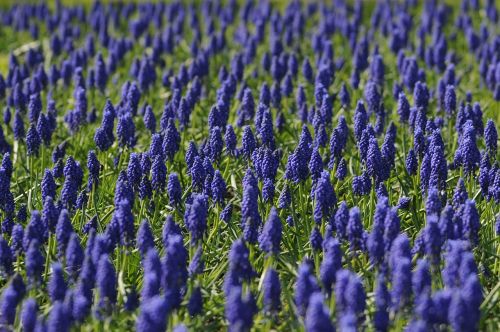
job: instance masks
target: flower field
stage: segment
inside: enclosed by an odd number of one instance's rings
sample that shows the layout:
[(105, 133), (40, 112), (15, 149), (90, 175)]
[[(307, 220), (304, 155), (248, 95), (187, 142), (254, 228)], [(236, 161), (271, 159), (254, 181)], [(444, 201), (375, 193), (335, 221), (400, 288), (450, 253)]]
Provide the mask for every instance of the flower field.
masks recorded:
[(157, 2), (6, 2), (0, 2), (0, 327), (0, 331), (273, 331), (500, 331), (500, 170), (497, 127), (500, 122), (500, 4), (494, 0), (309, 1), (235, 0), (181, 1)]

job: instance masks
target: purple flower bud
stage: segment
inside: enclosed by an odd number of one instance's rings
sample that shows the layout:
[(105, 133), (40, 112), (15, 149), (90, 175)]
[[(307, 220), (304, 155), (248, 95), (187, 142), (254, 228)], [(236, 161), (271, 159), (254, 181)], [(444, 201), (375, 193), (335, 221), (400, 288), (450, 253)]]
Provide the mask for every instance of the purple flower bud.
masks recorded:
[(53, 199), (56, 195), (56, 186), (52, 173), (49, 169), (45, 169), (44, 175), (41, 183), (42, 199), (45, 201), (46, 198), (50, 196)]
[(37, 322), (37, 315), (38, 307), (35, 299), (31, 298), (28, 299), (24, 301), (22, 310), (21, 315), (21, 322), (23, 330), (27, 332), (31, 332), (35, 331), (35, 327)]
[(41, 143), (41, 138), (37, 130), (35, 125), (31, 125), (26, 135), (26, 138), (27, 152), (29, 156), (34, 156), (38, 155), (39, 150)]
[(96, 273), (96, 284), (99, 294), (99, 300), (98, 307), (99, 313), (108, 312), (111, 308), (116, 302), (117, 293), (116, 284), (117, 283), (115, 269), (109, 258), (107, 254), (105, 254), (100, 257)]
[(136, 137), (136, 133), (135, 125), (129, 112), (118, 117), (118, 121), (116, 129), (118, 140), (120, 146), (126, 146), (130, 148), (134, 147), (136, 143), (137, 138)]
[(125, 246), (130, 246), (133, 242), (135, 234), (134, 217), (132, 211), (132, 207), (128, 200), (121, 200), (117, 205), (114, 213), (112, 218), (112, 222), (116, 222), (119, 227), (119, 229), (121, 244)]
[(203, 302), (202, 295), (200, 287), (195, 287), (192, 291), (187, 307), (189, 313), (191, 317), (201, 314), (203, 310)]
[(264, 309), (268, 312), (278, 312), (281, 306), (281, 302), (280, 298), (281, 292), (281, 286), (278, 274), (274, 269), (270, 268), (265, 274), (263, 285), (263, 295)]
[(369, 81), (365, 86), (364, 96), (367, 103), (368, 109), (371, 113), (372, 112), (378, 113), (380, 110), (381, 96), (378, 90), (377, 86), (373, 81)]
[(216, 170), (211, 184), (212, 198), (214, 202), (222, 204), (224, 202), (224, 198), (226, 193), (226, 184), (219, 170)]
[(242, 145), (242, 150), (245, 156), (250, 157), (253, 151), (255, 150), (256, 146), (255, 138), (251, 129), (248, 125), (243, 128)]
[(26, 268), (26, 273), (29, 280), (32, 285), (36, 283), (40, 278), (42, 274), (44, 268), (44, 264), (45, 260), (40, 251), (39, 245), (37, 240), (30, 241), (30, 243), (28, 248), (26, 252), (25, 264)]
[(52, 273), (48, 285), (48, 291), (50, 298), (52, 302), (63, 301), (66, 294), (67, 287), (67, 283), (64, 279), (64, 274), (60, 263), (53, 263), (52, 266)]
[(305, 320), (305, 326), (307, 331), (312, 332), (321, 332), (319, 331), (331, 332), (336, 331), (330, 318), (330, 314), (327, 307), (323, 302), (323, 296), (320, 292), (316, 292), (310, 296), (310, 302), (306, 313)]
[(341, 103), (343, 107), (349, 107), (351, 102), (351, 98), (348, 90), (345, 84), (343, 83), (341, 86), (339, 93), (339, 98)]
[(150, 181), (147, 176), (143, 176), (141, 180), (141, 182), (139, 186), (139, 197), (142, 201), (143, 200), (147, 198), (151, 198), (152, 196), (152, 185)]
[(162, 147), (163, 155), (172, 161), (176, 153), (179, 149), (181, 139), (176, 127), (173, 119), (169, 119), (163, 140)]
[(350, 250), (362, 249), (364, 245), (362, 235), (363, 231), (363, 227), (361, 219), (360, 212), (359, 208), (354, 207), (349, 210), (349, 219), (347, 225), (347, 236), (350, 243)]
[(23, 244), (24, 249), (27, 250), (31, 242), (36, 241), (40, 243), (44, 243), (46, 227), (42, 222), (41, 217), (39, 211), (35, 210), (31, 212), (31, 217), (30, 221), (26, 227), (26, 229), (24, 233)]
[(236, 152), (237, 139), (236, 135), (232, 126), (231, 125), (227, 125), (226, 127), (226, 131), (224, 137), (225, 142), (227, 151), (230, 155), (236, 155), (237, 151)]
[(58, 253), (60, 257), (64, 257), (67, 245), (71, 235), (74, 231), (67, 209), (63, 209), (60, 213), (58, 219), (55, 232), (57, 241)]
[(481, 224), (480, 223), (479, 213), (478, 213), (475, 202), (471, 200), (466, 200), (465, 205), (462, 215), (464, 238), (467, 238), (473, 245), (477, 244), (479, 237), (478, 235)]
[(167, 318), (168, 311), (170, 306), (168, 302), (164, 297), (158, 295), (147, 300), (142, 302), (140, 308), (140, 312), (136, 322), (136, 327), (137, 331), (161, 331), (166, 330)]
[(451, 115), (455, 113), (457, 105), (457, 102), (455, 88), (453, 85), (448, 85), (447, 87), (446, 85), (446, 90), (444, 96), (444, 108), (447, 114)]
[(342, 254), (339, 242), (335, 238), (331, 238), (325, 241), (324, 248), (324, 254), (320, 269), (320, 275), (321, 281), (327, 292), (330, 293), (334, 284), (336, 280), (336, 274), (342, 267), (341, 263), (342, 259)]
[(449, 307), (448, 316), (448, 320), (452, 329), (456, 331), (465, 331), (469, 330), (471, 321), (469, 317), (469, 313), (467, 307), (467, 303), (461, 292), (455, 292), (452, 296)]
[(317, 224), (321, 223), (323, 217), (327, 218), (330, 216), (337, 201), (336, 195), (334, 191), (333, 187), (330, 181), (330, 177), (329, 172), (323, 171), (314, 189), (315, 206), (314, 209), (314, 219)]
[(87, 157), (87, 167), (89, 172), (88, 187), (90, 189), (92, 189), (92, 187), (97, 187), (99, 182), (99, 176), (101, 165), (94, 151), (90, 150)]
[(242, 298), (242, 288), (234, 285), (229, 291), (226, 299), (225, 312), (225, 316), (229, 323), (229, 331), (250, 330), (253, 324), (253, 317), (257, 310), (257, 306), (251, 293), (248, 293)]
[(399, 310), (403, 308), (409, 301), (411, 293), (411, 284), (412, 280), (411, 263), (409, 259), (403, 258), (396, 261), (392, 271), (392, 288), (391, 293), (392, 305), (395, 310)]
[(156, 155), (153, 162), (151, 171), (152, 175), (152, 179), (151, 183), (154, 190), (160, 192), (164, 190), (166, 185), (166, 177), (167, 169), (164, 161), (161, 155)]
[(3, 237), (0, 237), (0, 271), (2, 275), (6, 278), (12, 273), (13, 267), (12, 263), (13, 261), (13, 256), (12, 251), (7, 242)]
[(19, 141), (25, 138), (25, 128), (21, 113), (18, 109), (16, 109), (13, 127), (14, 134), (14, 138)]
[(139, 184), (141, 179), (142, 173), (140, 162), (140, 157), (139, 155), (135, 153), (131, 153), (129, 159), (129, 161), (127, 167), (127, 177), (131, 185), (135, 188), (137, 188)]
[(319, 291), (319, 287), (316, 279), (312, 270), (312, 263), (305, 259), (300, 265), (298, 269), (298, 274), (294, 288), (294, 301), (297, 308), (298, 313), (304, 318), (310, 303), (310, 297), (314, 292)]
[(156, 132), (156, 118), (153, 111), (151, 106), (149, 105), (148, 104), (145, 108), (144, 114), (143, 116), (143, 120), (146, 128), (153, 134)]
[(162, 268), (163, 272), (162, 283), (163, 288), (170, 298), (172, 306), (172, 308), (179, 308), (183, 295), (183, 290), (185, 289), (188, 276), (187, 266), (188, 254), (184, 246), (182, 237), (179, 235), (174, 235), (168, 238), (165, 255), (162, 261)]
[(198, 194), (194, 196), (193, 203), (186, 206), (185, 221), (186, 225), (191, 235), (191, 243), (194, 244), (201, 240), (206, 230), (207, 226), (208, 205), (206, 196)]
[(79, 274), (84, 258), (84, 253), (79, 241), (78, 235), (76, 233), (72, 233), (69, 240), (66, 250), (66, 269), (71, 277), (75, 280)]
[(203, 254), (202, 250), (202, 246), (200, 244), (197, 249), (193, 258), (192, 258), (188, 268), (189, 276), (194, 277), (203, 273), (205, 268), (205, 266), (202, 255)]
[(153, 246), (146, 254), (143, 262), (144, 270), (144, 279), (142, 287), (141, 296), (143, 301), (147, 300), (157, 295), (159, 295), (161, 283), (161, 277), (162, 271), (161, 266), (161, 262), (157, 252)]
[(432, 189), (429, 189), (427, 198), (426, 203), (426, 212), (428, 216), (433, 215), (438, 215), (440, 214), (441, 206), (441, 201), (438, 192), (435, 188), (430, 188)]
[(312, 176), (313, 180), (315, 180), (319, 178), (323, 169), (323, 163), (321, 155), (320, 155), (317, 146), (315, 149), (314, 147), (309, 164), (309, 169)]
[(487, 122), (484, 132), (484, 138), (486, 146), (491, 156), (496, 156), (497, 150), (498, 133), (496, 128), (495, 123), (493, 120), (489, 119)]
[(399, 116), (402, 123), (407, 123), (409, 118), (410, 112), (410, 105), (404, 93), (405, 92), (400, 92), (398, 96), (398, 102), (397, 111)]

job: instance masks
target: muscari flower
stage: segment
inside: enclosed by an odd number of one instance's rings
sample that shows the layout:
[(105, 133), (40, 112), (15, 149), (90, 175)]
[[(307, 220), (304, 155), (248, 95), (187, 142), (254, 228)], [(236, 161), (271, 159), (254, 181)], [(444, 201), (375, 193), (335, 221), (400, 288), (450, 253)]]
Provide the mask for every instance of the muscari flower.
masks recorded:
[(310, 296), (310, 302), (306, 313), (305, 320), (305, 325), (306, 331), (311, 332), (321, 332), (319, 331), (331, 332), (335, 331), (327, 306), (324, 305), (323, 300), (323, 296), (320, 292), (316, 292)]
[(343, 83), (341, 86), (339, 93), (339, 98), (341, 103), (343, 107), (347, 107), (350, 106), (351, 98), (348, 90), (345, 84)]
[(257, 310), (257, 306), (254, 298), (252, 294), (248, 293), (244, 296), (242, 296), (242, 291), (241, 287), (233, 286), (226, 297), (225, 316), (229, 323), (229, 331), (235, 332), (236, 331), (242, 331), (249, 330), (253, 324), (253, 317)]
[(481, 225), (478, 211), (477, 210), (475, 202), (471, 200), (466, 200), (464, 208), (462, 213), (463, 231), (463, 237), (467, 239), (474, 245), (478, 243), (479, 238), (478, 234)]
[(168, 238), (165, 255), (162, 260), (162, 285), (165, 292), (171, 301), (172, 308), (177, 308), (181, 305), (182, 298), (185, 292), (186, 283), (188, 276), (187, 266), (188, 256), (188, 252), (184, 246), (182, 236), (178, 235), (174, 235)]
[(392, 282), (391, 296), (392, 302), (392, 308), (397, 311), (401, 309), (409, 302), (411, 293), (411, 281), (412, 279), (411, 264), (410, 260), (406, 258), (401, 258), (403, 259), (396, 260), (392, 270), (392, 274), (391, 278)]
[(173, 119), (169, 119), (163, 140), (162, 146), (162, 150), (165, 157), (172, 161), (176, 153), (179, 149), (180, 145), (180, 141), (181, 139), (176, 127)]
[(76, 280), (81, 268), (84, 258), (84, 253), (82, 248), (77, 233), (72, 233), (68, 242), (66, 250), (66, 269), (71, 277)]
[(457, 164), (462, 165), (466, 174), (469, 175), (475, 170), (478, 165), (480, 161), (480, 153), (477, 146), (476, 141), (476, 131), (473, 124), (471, 120), (468, 120), (463, 126), (463, 132), (461, 138), (460, 146), (455, 153), (455, 157), (454, 162)]
[(360, 214), (360, 211), (358, 207), (352, 207), (349, 212), (349, 219), (347, 225), (346, 231), (347, 233), (347, 237), (350, 243), (350, 250), (358, 250), (364, 248), (363, 237), (363, 227)]
[(140, 163), (140, 157), (139, 155), (135, 153), (131, 153), (129, 159), (129, 161), (127, 167), (127, 177), (132, 187), (136, 188), (139, 186), (142, 174), (142, 171)]
[(4, 277), (8, 277), (12, 272), (13, 268), (13, 256), (12, 251), (7, 242), (3, 237), (0, 237), (0, 271)]
[(389, 316), (388, 309), (390, 302), (390, 295), (387, 289), (385, 280), (385, 276), (381, 273), (378, 274), (375, 289), (375, 313), (373, 318), (374, 326), (378, 331), (382, 331), (386, 330), (389, 324)]
[(33, 284), (37, 282), (42, 274), (45, 260), (40, 251), (39, 244), (37, 240), (32, 240), (27, 248), (26, 255), (25, 263), (26, 269), (26, 273), (31, 284)]
[(108, 312), (112, 306), (116, 303), (117, 294), (116, 283), (116, 276), (115, 269), (109, 258), (107, 254), (103, 254), (99, 259), (99, 260), (96, 272), (96, 284), (99, 294), (98, 310), (99, 314), (103, 312)]
[(121, 146), (126, 146), (130, 148), (134, 147), (136, 143), (136, 138), (135, 131), (136, 129), (130, 113), (126, 113), (118, 117), (118, 121), (116, 131), (120, 147)]
[(242, 151), (246, 157), (250, 157), (252, 153), (256, 147), (256, 144), (254, 136), (252, 131), (250, 127), (246, 125), (243, 129), (242, 144)]
[(193, 317), (197, 315), (202, 314), (201, 313), (203, 309), (203, 302), (202, 295), (200, 287), (195, 287), (192, 291), (191, 295), (189, 299), (187, 307), (188, 309), (188, 313)]
[(493, 120), (489, 119), (487, 122), (484, 132), (484, 138), (486, 146), (491, 156), (496, 156), (497, 148), (498, 135), (495, 124)]
[(137, 237), (136, 242), (140, 253), (142, 258), (144, 259), (146, 255), (151, 248), (154, 248), (154, 237), (150, 226), (148, 221), (145, 218), (141, 223), (137, 232)]
[(68, 210), (64, 209), (60, 212), (57, 223), (55, 231), (57, 243), (58, 253), (59, 257), (64, 257), (67, 245), (71, 235), (74, 231), (69, 215)]
[(125, 246), (130, 246), (133, 242), (135, 234), (134, 217), (132, 211), (132, 207), (129, 201), (125, 199), (120, 201), (117, 205), (114, 213), (112, 219), (118, 224), (120, 236), (121, 244)]
[(27, 152), (29, 156), (33, 156), (37, 155), (41, 144), (41, 138), (37, 130), (35, 125), (31, 125), (26, 135), (26, 138)]
[(369, 145), (366, 154), (366, 161), (367, 173), (373, 178), (377, 181), (383, 180), (384, 178), (383, 170), (385, 169), (384, 161), (383, 161), (381, 153), (376, 140), (373, 136), (369, 141)]
[(437, 189), (433, 188), (430, 188), (428, 192), (426, 203), (426, 213), (428, 216), (431, 215), (438, 215), (440, 214), (441, 206), (441, 202)]
[(144, 114), (143, 116), (143, 120), (146, 128), (153, 134), (156, 132), (156, 118), (153, 111), (151, 106), (149, 105), (148, 104), (145, 108)]
[(43, 225), (39, 211), (35, 210), (31, 212), (31, 217), (30, 221), (26, 227), (26, 228), (22, 242), (24, 249), (27, 250), (31, 242), (36, 241), (40, 242), (38, 243), (43, 243), (45, 239), (47, 225)]
[(315, 251), (321, 251), (322, 249), (323, 238), (319, 229), (316, 225), (312, 230), (310, 235), (309, 237), (309, 241), (314, 252)]
[(398, 96), (398, 102), (397, 111), (399, 116), (402, 123), (407, 123), (409, 118), (410, 112), (410, 105), (404, 93), (405, 92), (400, 92)]
[(314, 292), (319, 291), (319, 287), (317, 283), (316, 279), (312, 271), (311, 262), (306, 259), (300, 265), (298, 269), (298, 274), (294, 288), (294, 301), (297, 308), (298, 313), (303, 317), (305, 317), (310, 301), (310, 297)]
[(337, 314), (341, 317), (347, 314), (352, 314), (355, 318), (361, 316), (365, 308), (366, 295), (360, 278), (355, 274), (350, 271), (344, 269), (337, 272), (335, 289), (336, 301), (338, 304)]
[(265, 273), (263, 284), (263, 296), (264, 310), (273, 313), (277, 313), (281, 307), (281, 302), (280, 298), (281, 292), (281, 286), (278, 273), (273, 269), (269, 268)]
[(87, 160), (87, 167), (89, 172), (88, 185), (89, 190), (93, 187), (97, 187), (99, 182), (99, 176), (101, 165), (94, 151), (90, 150), (88, 153)]
[(453, 85), (447, 85), (446, 88), (444, 96), (444, 106), (445, 112), (449, 115), (451, 115), (455, 113), (457, 104), (455, 88)]
[(167, 319), (167, 315), (170, 309), (170, 305), (168, 301), (163, 296), (157, 295), (152, 298), (142, 302), (140, 308), (140, 312), (136, 322), (136, 330), (141, 332), (154, 331), (162, 331), (166, 329)]
[(200, 244), (197, 249), (194, 256), (192, 258), (188, 268), (189, 275), (192, 277), (203, 273), (205, 266), (202, 256), (203, 252), (202, 250), (202, 246)]
[(203, 188), (203, 183), (206, 175), (205, 170), (203, 166), (203, 159), (198, 156), (196, 156), (190, 169), (189, 168), (189, 173), (191, 177), (192, 181), (192, 186), (199, 189)]
[(211, 184), (212, 199), (217, 203), (221, 204), (224, 202), (224, 198), (226, 193), (226, 184), (219, 170), (216, 170)]
[(53, 175), (50, 169), (46, 169), (43, 176), (41, 184), (42, 198), (45, 201), (46, 198), (50, 196), (50, 197), (55, 198), (56, 196), (56, 183), (55, 183)]
[(160, 155), (158, 155), (154, 157), (154, 159), (151, 171), (152, 177), (152, 181), (151, 181), (153, 189), (156, 191), (160, 192), (164, 190), (166, 183), (166, 177), (167, 169), (163, 159)]
[(25, 129), (24, 124), (21, 113), (17, 108), (14, 117), (13, 130), (14, 134), (14, 138), (19, 141), (25, 138)]
[(201, 240), (203, 236), (207, 226), (207, 219), (208, 209), (207, 200), (206, 196), (202, 195), (196, 195), (193, 200), (193, 203), (186, 207), (185, 220), (186, 225), (191, 235), (191, 243), (194, 244)]
[(226, 126), (226, 132), (225, 130), (224, 140), (226, 145), (226, 149), (228, 153), (234, 156), (236, 153), (237, 138), (233, 128), (230, 124)]
[(52, 302), (63, 301), (66, 294), (67, 284), (65, 280), (63, 271), (61, 263), (52, 263), (52, 273), (47, 287), (48, 289), (49, 296)]
[(381, 96), (378, 90), (377, 85), (372, 81), (370, 81), (365, 85), (364, 96), (368, 106), (369, 111), (372, 112), (378, 113), (380, 110)]
[(342, 267), (341, 263), (342, 259), (342, 254), (339, 241), (334, 238), (330, 238), (325, 240), (324, 246), (324, 251), (323, 260), (320, 267), (320, 277), (321, 281), (327, 292), (327, 293), (331, 293), (334, 284), (336, 280), (336, 274)]
[(249, 253), (248, 249), (242, 239), (234, 240), (229, 253), (229, 267), (230, 271), (234, 272), (243, 280), (248, 280), (256, 274), (249, 260)]
[(37, 315), (38, 307), (35, 299), (31, 298), (28, 298), (30, 299), (25, 300), (23, 304), (21, 315), (21, 323), (23, 330), (27, 332), (31, 332), (35, 331), (35, 327), (37, 322)]
[(387, 210), (387, 206), (385, 202), (382, 206), (380, 200), (377, 205), (374, 218), (374, 222), (372, 230), (368, 236), (366, 246), (369, 253), (371, 262), (377, 264), (381, 262), (383, 258), (385, 252), (384, 243), (384, 223), (385, 217)]
[(153, 247), (146, 253), (145, 258), (143, 262), (144, 272), (144, 276), (141, 294), (142, 301), (152, 298), (160, 293), (162, 271), (161, 262), (157, 250)]
[(16, 308), (19, 301), (19, 294), (13, 286), (11, 282), (3, 291), (0, 301), (0, 322), (4, 325), (8, 326), (9, 325), (13, 325), (15, 320), (16, 314)]
[(320, 155), (317, 147), (316, 146), (313, 150), (310, 161), (309, 162), (309, 169), (313, 180), (315, 180), (319, 178), (323, 169), (323, 163), (321, 155)]

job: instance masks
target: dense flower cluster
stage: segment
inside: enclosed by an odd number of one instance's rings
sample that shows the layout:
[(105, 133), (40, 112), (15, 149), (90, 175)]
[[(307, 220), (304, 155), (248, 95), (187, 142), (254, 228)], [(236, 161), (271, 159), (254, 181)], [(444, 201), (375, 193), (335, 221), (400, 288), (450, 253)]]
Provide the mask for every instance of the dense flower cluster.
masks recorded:
[(237, 331), (303, 329), (307, 331), (461, 331), (494, 330), (499, 324), (497, 295), (500, 270), (500, 170), (497, 126), (500, 103), (500, 44), (498, 3), (492, 0), (430, 1), (292, 1), (213, 0), (209, 1), (119, 2), (78, 5), (18, 4), (0, 8), (1, 40), (8, 49), (0, 50), (0, 107), (4, 113), (0, 126), (0, 330), (47, 331), (92, 330), (182, 331), (207, 329)]

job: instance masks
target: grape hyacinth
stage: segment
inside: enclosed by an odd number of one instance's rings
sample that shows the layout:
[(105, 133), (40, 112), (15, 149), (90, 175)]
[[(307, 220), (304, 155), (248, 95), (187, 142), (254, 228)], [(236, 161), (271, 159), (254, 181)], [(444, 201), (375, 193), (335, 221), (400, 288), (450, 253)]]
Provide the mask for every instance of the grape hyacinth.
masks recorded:
[(1, 8), (0, 60), (1, 157), (0, 170), (0, 330), (17, 331), (126, 330), (151, 331), (224, 330), (235, 331), (266, 330), (345, 331), (458, 331), (497, 330), (500, 323), (495, 310), (495, 287), (499, 273), (500, 195), (500, 165), (498, 161), (498, 104), (500, 97), (499, 3), (494, 1), (358, 1), (183, 1), (123, 2), (82, 4), (8, 1)]

